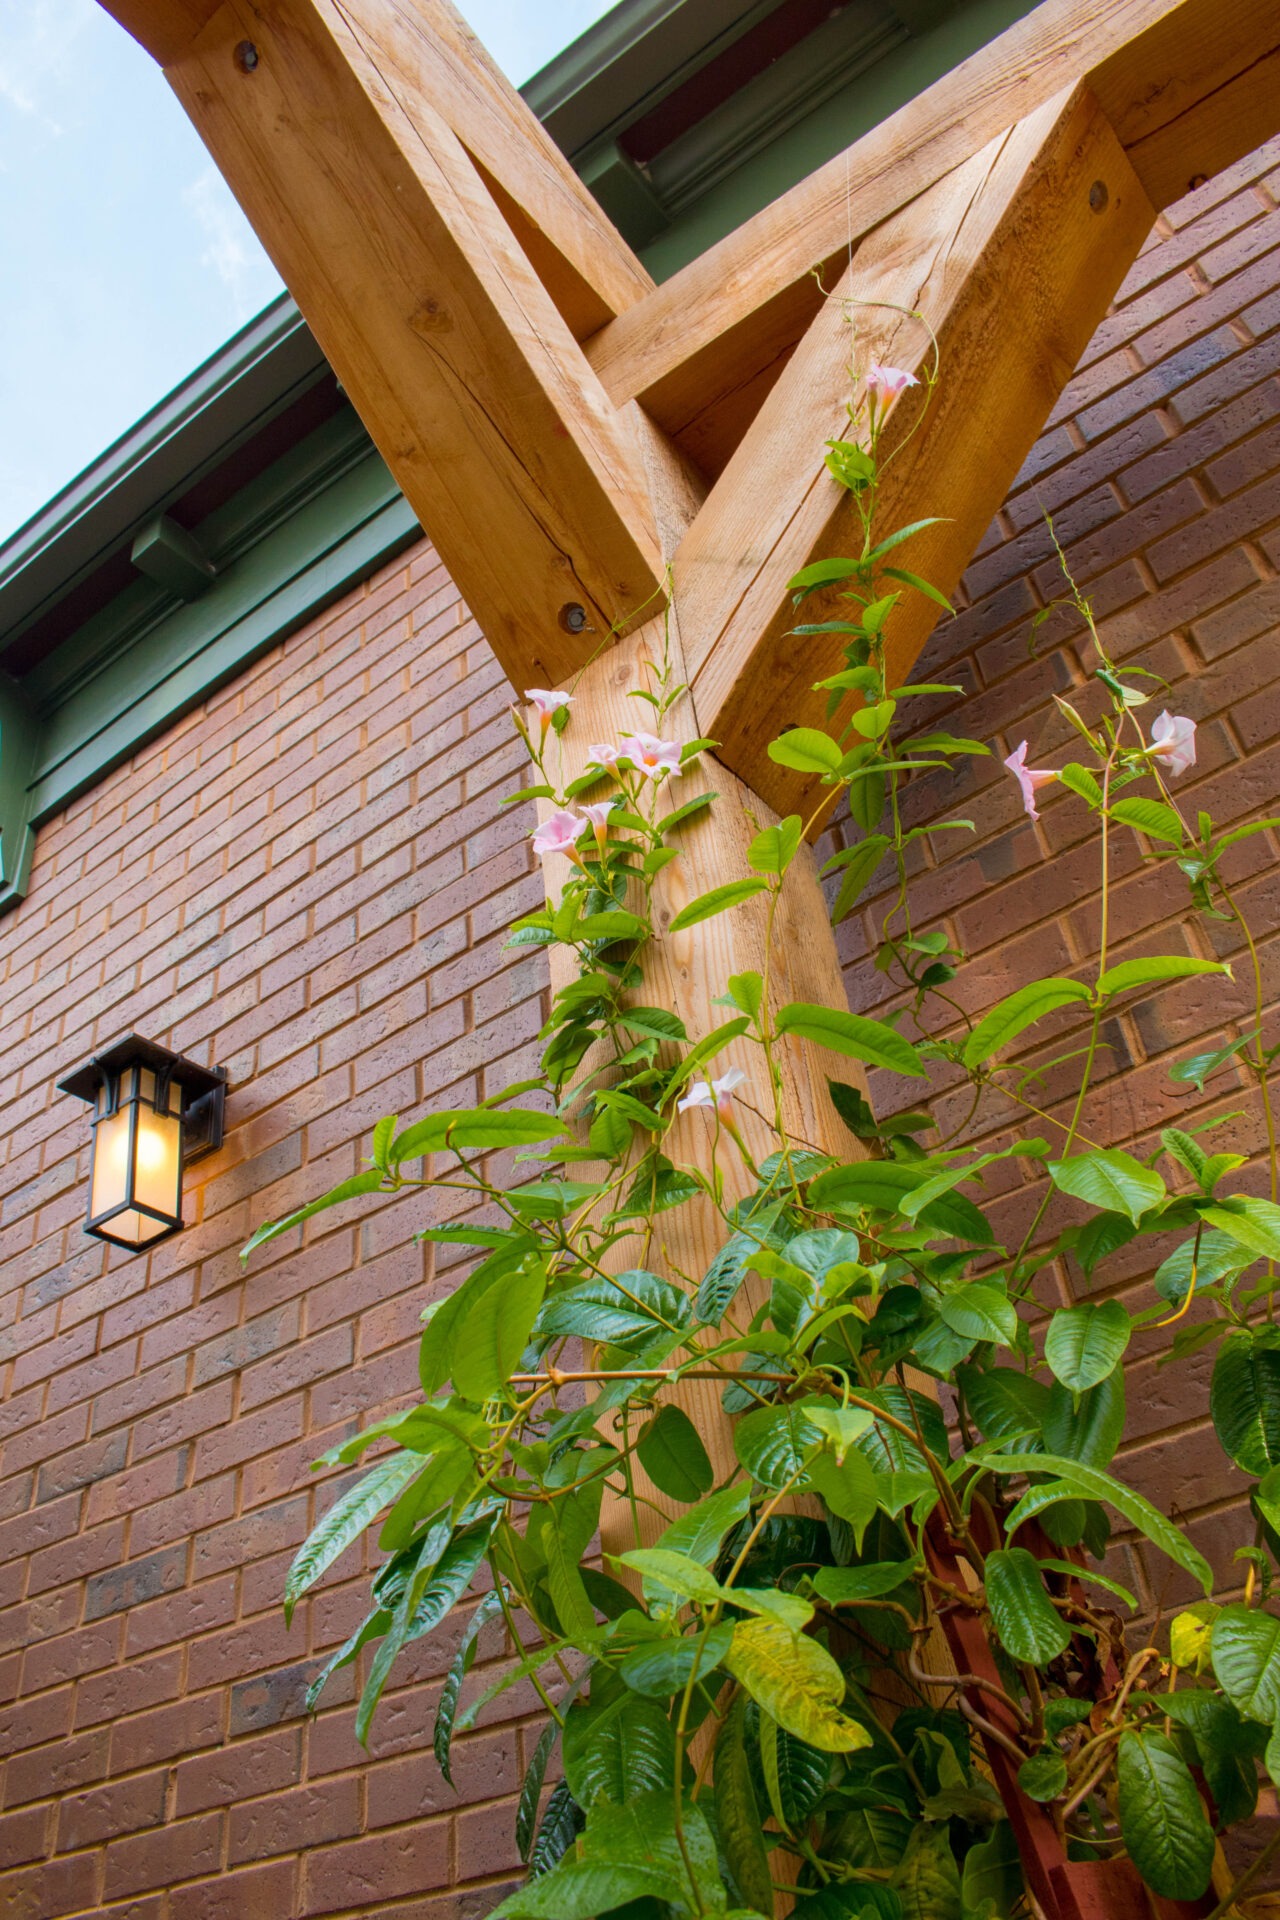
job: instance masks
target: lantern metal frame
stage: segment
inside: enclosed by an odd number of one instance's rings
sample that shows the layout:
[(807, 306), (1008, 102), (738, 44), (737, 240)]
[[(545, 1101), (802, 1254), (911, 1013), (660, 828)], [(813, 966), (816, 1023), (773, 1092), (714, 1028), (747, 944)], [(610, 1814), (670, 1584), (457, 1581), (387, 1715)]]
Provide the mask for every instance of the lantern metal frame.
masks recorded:
[[(188, 1165), (221, 1147), (228, 1076), (224, 1069), (203, 1067), (135, 1033), (129, 1033), (56, 1082), (58, 1091), (86, 1101), (94, 1109), (91, 1122), (93, 1144), (85, 1232), (134, 1252), (148, 1251), (182, 1230), (182, 1175)], [(175, 1214), (160, 1210), (137, 1197), (137, 1148), (140, 1105), (145, 1105), (160, 1114), (176, 1118), (180, 1129)], [(92, 1210), (99, 1125), (117, 1116), (125, 1103), (131, 1105), (124, 1197), (96, 1216)], [(159, 1222), (162, 1230), (143, 1241), (127, 1239), (109, 1229), (112, 1221), (129, 1212)], [(142, 1091), (141, 1069), (153, 1075), (153, 1093), (149, 1099)], [(122, 1092), (131, 1069), (140, 1069), (130, 1090)], [(181, 1094), (176, 1112), (169, 1097), (174, 1086)]]

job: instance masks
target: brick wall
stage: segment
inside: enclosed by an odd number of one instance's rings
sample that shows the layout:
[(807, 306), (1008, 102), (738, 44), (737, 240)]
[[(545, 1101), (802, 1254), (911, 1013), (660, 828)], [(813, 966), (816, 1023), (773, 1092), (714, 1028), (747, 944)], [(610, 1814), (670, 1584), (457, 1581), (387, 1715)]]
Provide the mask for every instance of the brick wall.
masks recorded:
[[(0, 1753), (0, 1911), (10, 1920), (105, 1914), (113, 1920), (283, 1920), (377, 1914), (384, 1920), (467, 1920), (485, 1914), (513, 1865), (511, 1817), (535, 1703), (513, 1690), (457, 1748), (455, 1799), (424, 1751), (447, 1646), (420, 1648), (382, 1707), (367, 1759), (353, 1741), (350, 1696), (337, 1687), (314, 1722), (300, 1712), (306, 1680), (361, 1614), (367, 1573), (354, 1548), (285, 1631), (277, 1604), (286, 1566), (319, 1504), (308, 1462), (356, 1421), (413, 1390), (416, 1324), (433, 1255), (413, 1243), (414, 1203), (384, 1205), (239, 1264), (235, 1252), (253, 1226), (356, 1168), (360, 1140), (382, 1112), (473, 1100), (526, 1070), (541, 1015), (541, 966), (500, 952), (502, 926), (539, 896), (520, 820), (496, 804), (516, 773), (500, 675), (425, 545), (278, 649), (42, 830), (30, 898), (0, 925), (0, 1082), (4, 1087), (0, 1230)], [(1275, 804), (1280, 584), (1280, 227), (1272, 149), (1176, 208), (1138, 264), (969, 575), (967, 608), (930, 649), (929, 675), (964, 682), (963, 727), (1008, 749), (1026, 734), (1035, 760), (1067, 744), (1048, 695), (1081, 680), (1078, 638), (1055, 616), (1027, 662), (1027, 617), (1056, 589), (1039, 504), (1048, 504), (1119, 655), (1139, 648), (1176, 684), (1169, 704), (1200, 720), (1201, 767), (1183, 789), (1228, 819)], [(1086, 967), (1096, 939), (1096, 872), (1073, 803), (1053, 800), (1034, 830), (994, 761), (915, 801), (920, 819), (970, 813), (980, 833), (928, 844), (920, 899), (979, 959), (964, 990), (977, 1009), (1033, 973)], [(195, 1224), (145, 1259), (109, 1251), (80, 1233), (87, 1167), (83, 1112), (51, 1090), (57, 1074), (130, 1025), (232, 1072), (229, 1143), (187, 1192)], [(1176, 1501), (1218, 1557), (1241, 1536), (1232, 1485), (1204, 1468), (1205, 1366), (1156, 1373), (1139, 1354), (1128, 1372), (1139, 1437), (1124, 1468), (1144, 1489)], [(1107, 1037), (1137, 1071), (1122, 1110), (1110, 1075), (1091, 1118), (1117, 1138), (1139, 1140), (1175, 1110), (1167, 1062), (1245, 1012), (1244, 991), (1191, 985), (1118, 1021)], [(1128, 861), (1117, 900), (1122, 951), (1205, 949), (1168, 890)], [(1242, 863), (1242, 897), (1265, 935), (1276, 927), (1274, 845), (1260, 840)], [(862, 963), (865, 916), (844, 929), (852, 1003), (872, 1005), (881, 979)], [(1234, 1136), (1256, 1151), (1258, 1123), (1242, 1088), (1223, 1076), (1204, 1110), (1245, 1109)], [(1140, 1295), (1141, 1274), (1120, 1255), (1096, 1276), (1097, 1288)], [(1000, 1202), (1014, 1230), (1034, 1196), (1014, 1186)], [(1264, 948), (1273, 984), (1280, 941)]]
[[(970, 958), (955, 996), (975, 1016), (1027, 980), (1051, 973), (1093, 979), (1099, 947), (1099, 847), (1087, 807), (1061, 787), (1041, 790), (1034, 826), (1000, 760), (1026, 738), (1030, 765), (1063, 765), (1082, 744), (1053, 702), (1055, 692), (1095, 719), (1101, 688), (1085, 689), (1092, 652), (1078, 616), (1060, 608), (1039, 628), (1030, 658), (1031, 617), (1065, 591), (1043, 516), (1047, 509), (1111, 657), (1164, 675), (1147, 719), (1166, 707), (1197, 720), (1198, 766), (1172, 786), (1188, 811), (1207, 808), (1221, 827), (1280, 811), (1280, 141), (1274, 142), (1163, 216), (966, 575), (959, 616), (936, 633), (912, 677), (963, 685), (963, 697), (931, 701), (930, 716), (992, 745), (993, 755), (913, 791), (910, 825), (966, 816), (978, 830), (924, 841), (912, 900), (925, 925), (944, 927)], [(1113, 836), (1112, 958), (1183, 952), (1235, 963), (1235, 983), (1210, 975), (1129, 1005), (1103, 1029), (1107, 1047), (1082, 1123), (1086, 1135), (1145, 1155), (1157, 1148), (1159, 1127), (1239, 1113), (1214, 1139), (1215, 1149), (1265, 1153), (1261, 1107), (1240, 1069), (1219, 1073), (1202, 1099), (1168, 1079), (1171, 1064), (1252, 1027), (1253, 979), (1238, 943), (1194, 916), (1180, 876), (1144, 867), (1131, 834)], [(1244, 1477), (1224, 1470), (1207, 1424), (1212, 1349), (1175, 1367), (1156, 1368), (1169, 1334), (1137, 1339), (1126, 1367), (1131, 1439), (1119, 1459), (1127, 1480), (1190, 1521), (1192, 1538), (1223, 1569), (1253, 1532), (1240, 1501)], [(1243, 844), (1225, 869), (1260, 942), (1269, 1010), (1280, 997), (1280, 874), (1274, 833)], [(1115, 1293), (1135, 1310), (1151, 1304), (1150, 1270), (1182, 1237), (1143, 1241), (1102, 1263), (1090, 1284), (1071, 1260), (1060, 1261), (1042, 1295), (1046, 1307)], [(851, 1004), (865, 1011), (893, 1003), (867, 958), (891, 896), (872, 891), (840, 932)], [(994, 1180), (997, 1239), (1017, 1246), (1043, 1191), (1015, 1162)], [(1186, 1578), (1124, 1546), (1116, 1575), (1137, 1584), (1149, 1613), (1189, 1596)], [(1017, 1057), (1045, 1063), (1082, 1043), (1084, 1025), (1065, 1010), (1036, 1032), (1053, 1036)], [(1028, 1094), (1060, 1121), (1068, 1117), (1079, 1075), (1076, 1061)], [(1009, 1100), (986, 1096), (970, 1136), (996, 1143), (1016, 1111)], [(969, 1108), (967, 1086), (942, 1105), (943, 1126), (959, 1126)], [(1072, 1215), (1056, 1203), (1045, 1220), (1046, 1243)], [(1268, 1190), (1260, 1166), (1240, 1178), (1260, 1194)], [(1025, 1131), (1062, 1135), (1027, 1114)]]

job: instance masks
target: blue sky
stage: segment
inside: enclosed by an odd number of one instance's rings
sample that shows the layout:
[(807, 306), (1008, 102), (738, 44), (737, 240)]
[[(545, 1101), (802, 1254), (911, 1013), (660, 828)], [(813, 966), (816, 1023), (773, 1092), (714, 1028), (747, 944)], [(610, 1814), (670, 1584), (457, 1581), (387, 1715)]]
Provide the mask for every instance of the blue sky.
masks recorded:
[[(4, 538), (281, 289), (274, 271), (154, 64), (93, 0), (0, 0), (0, 249), (5, 281), (0, 307), (0, 539)], [(610, 8), (607, 0), (462, 0), (462, 10), (513, 81), (522, 82)]]

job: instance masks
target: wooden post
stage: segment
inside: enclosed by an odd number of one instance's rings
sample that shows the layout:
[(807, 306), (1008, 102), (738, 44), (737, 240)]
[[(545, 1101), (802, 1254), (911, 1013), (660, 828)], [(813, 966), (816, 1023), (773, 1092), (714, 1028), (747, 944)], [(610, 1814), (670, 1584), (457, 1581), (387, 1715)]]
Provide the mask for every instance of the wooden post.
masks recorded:
[[(709, 787), (718, 796), (711, 808), (679, 833), (681, 856), (659, 875), (653, 893), (659, 936), (641, 954), (644, 1001), (677, 1012), (694, 1038), (729, 1017), (712, 1003), (732, 973), (751, 970), (767, 973), (774, 1008), (794, 999), (843, 1006), (847, 998), (828, 911), (810, 848), (802, 847), (783, 889), (766, 969), (767, 896), (760, 895), (711, 920), (673, 935), (664, 930), (686, 902), (730, 878), (747, 875), (746, 850), (757, 831), (775, 822), (777, 815), (710, 754), (671, 787), (672, 805)], [(611, 648), (562, 689), (573, 694), (570, 727), (563, 737), (565, 781), (582, 771), (590, 745), (645, 727), (646, 707), (627, 697), (633, 688), (650, 684), (645, 662), (660, 663), (665, 647), (675, 683), (687, 678), (674, 608)], [(828, 1075), (867, 1089), (860, 1064), (790, 1039), (780, 1042), (784, 1111), (793, 1139), (820, 1151), (861, 1158), (864, 1150), (838, 1119), (826, 1088)], [(636, 426), (646, 458), (659, 536), (670, 553), (698, 507), (699, 486), (662, 438), (637, 412)], [(658, 1243), (666, 1266), (699, 1279), (724, 1241), (723, 1224), (708, 1201), (694, 1200), (662, 1217)], [(772, 1103), (759, 1053), (741, 1040), (716, 1059), (715, 1074), (740, 1065), (753, 1083), (738, 1096), (744, 1138), (757, 1159), (771, 1150)], [(707, 1447), (719, 1476), (733, 1463), (732, 1439), (715, 1383), (690, 1381), (681, 1386), (680, 1399)], [(671, 1155), (710, 1172), (713, 1132), (706, 1115), (692, 1110), (677, 1119)], [(722, 1137), (719, 1158), (730, 1198), (747, 1193), (752, 1184), (732, 1144)], [(688, 694), (670, 715), (669, 734), (683, 743), (701, 737), (694, 699)], [(606, 1551), (631, 1544), (629, 1515), (620, 1511), (601, 1526)], [(549, 894), (558, 897), (569, 869), (564, 856), (552, 855), (545, 861)], [(552, 988), (574, 977), (567, 956), (552, 948)], [(633, 1257), (620, 1249), (619, 1265), (633, 1264)], [(660, 1507), (664, 1496), (648, 1489)]]

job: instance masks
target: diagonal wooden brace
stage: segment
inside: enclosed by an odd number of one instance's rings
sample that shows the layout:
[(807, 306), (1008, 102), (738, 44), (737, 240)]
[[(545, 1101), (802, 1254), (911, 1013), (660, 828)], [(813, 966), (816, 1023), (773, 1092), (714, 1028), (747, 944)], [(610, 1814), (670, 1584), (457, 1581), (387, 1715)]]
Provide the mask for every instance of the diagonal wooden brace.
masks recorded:
[[(298, 301), (324, 350), (508, 673), (520, 685), (553, 682), (615, 623), (624, 623), (663, 592), (664, 577), (631, 435), (589, 370), (572, 334), (462, 145), (438, 110), (419, 34), (378, 0), (227, 0), (169, 70), (169, 78)], [(531, 144), (525, 170), (540, 165)]]
[[(814, 596), (797, 616), (787, 583), (806, 563), (860, 551), (861, 532), (851, 498), (822, 466), (822, 442), (848, 431), (851, 342), (861, 368), (876, 360), (922, 373), (938, 340), (941, 382), (919, 432), (919, 394), (911, 390), (893, 406), (880, 447), (888, 467), (879, 510), (880, 533), (929, 514), (942, 521), (902, 550), (902, 563), (948, 592), (955, 586), (1149, 228), (1155, 214), (1104, 115), (1088, 91), (1073, 88), (997, 139), (864, 240), (714, 488), (676, 555), (675, 584), (701, 721), (729, 766), (779, 809), (807, 811), (813, 794), (767, 759), (766, 745), (785, 724), (821, 724), (826, 700), (812, 685), (840, 665), (836, 644), (792, 637), (795, 623), (842, 617), (844, 605), (835, 594)], [(901, 682), (938, 616), (933, 603), (908, 593), (889, 623), (891, 675)]]

